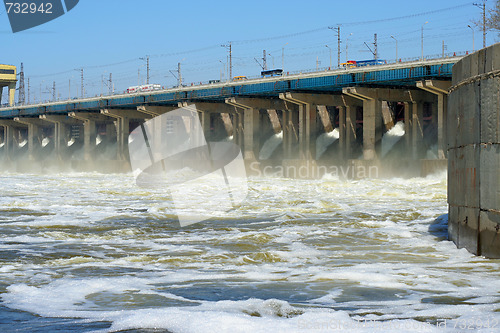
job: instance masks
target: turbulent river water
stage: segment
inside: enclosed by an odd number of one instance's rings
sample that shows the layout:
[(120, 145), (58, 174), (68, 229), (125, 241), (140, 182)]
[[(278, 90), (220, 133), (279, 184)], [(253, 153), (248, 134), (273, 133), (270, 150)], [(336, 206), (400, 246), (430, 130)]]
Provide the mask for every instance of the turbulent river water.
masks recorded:
[(181, 228), (172, 210), (169, 196), (161, 189), (138, 188), (132, 175), (87, 173), (36, 175), (2, 173), (0, 180), (0, 332), (106, 332), (111, 331), (158, 332), (417, 332), (500, 331), (500, 261), (474, 256), (446, 240), (446, 211), (446, 172), (425, 178), (344, 180), (329, 176), (319, 180), (294, 180), (279, 178), (250, 178), (248, 197), (240, 206), (211, 220)]

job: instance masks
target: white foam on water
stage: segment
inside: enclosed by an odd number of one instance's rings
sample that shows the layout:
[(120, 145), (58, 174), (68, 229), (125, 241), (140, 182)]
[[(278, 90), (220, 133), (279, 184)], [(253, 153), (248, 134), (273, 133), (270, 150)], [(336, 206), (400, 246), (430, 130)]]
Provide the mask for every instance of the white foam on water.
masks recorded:
[(316, 141), (316, 158), (320, 158), (326, 151), (330, 145), (332, 145), (335, 141), (339, 139), (340, 134), (338, 128), (335, 128), (335, 129), (327, 133), (323, 133), (319, 135)]
[(5, 145), (5, 143), (3, 142), (0, 143), (0, 148), (3, 148)]
[(70, 141), (67, 142), (67, 146), (70, 147), (76, 142), (75, 138), (72, 137), (70, 140)]
[(282, 131), (280, 132), (275, 134), (265, 141), (259, 153), (259, 159), (261, 160), (265, 160), (269, 159), (280, 144), (282, 144), (283, 140), (283, 133)]
[(99, 135), (97, 135), (96, 138), (96, 145), (99, 145), (102, 141), (102, 137)]
[[(168, 197), (163, 191), (137, 188), (132, 175), (106, 175), (77, 173), (69, 175), (0, 175), (4, 195), (0, 199), (0, 248), (3, 252), (0, 267), (0, 278), (7, 288), (1, 295), (2, 305), (47, 317), (84, 318), (90, 321), (111, 321), (111, 330), (161, 328), (176, 332), (279, 332), (332, 332), (328, 323), (339, 324), (341, 320), (350, 325), (348, 332), (413, 331), (408, 329), (389, 329), (380, 325), (426, 325), (416, 320), (488, 318), (499, 319), (500, 261), (473, 256), (464, 249), (459, 249), (444, 237), (446, 219), (435, 220), (446, 213), (446, 172), (422, 178), (343, 180), (333, 177), (316, 180), (264, 179), (249, 179), (250, 195), (241, 206), (213, 220), (183, 228), (174, 224), (167, 203)], [(419, 331), (454, 332), (452, 321), (445, 331), (429, 325)], [(363, 320), (377, 320), (373, 327), (361, 326)]]
[[(314, 329), (324, 333), (333, 329), (346, 330), (353, 332), (372, 332), (377, 325), (389, 332), (401, 332), (402, 325), (412, 325), (416, 328), (426, 328), (432, 331), (432, 326), (413, 320), (401, 320), (395, 319), (384, 322), (370, 322), (352, 318), (346, 311), (336, 311), (328, 308), (295, 306), (285, 301), (273, 298), (265, 300), (252, 298), (239, 301), (224, 300), (220, 301), (195, 301), (169, 293), (159, 293), (154, 291), (139, 278), (103, 278), (84, 281), (64, 279), (41, 287), (22, 285), (13, 285), (8, 288), (8, 293), (2, 296), (6, 306), (17, 302), (17, 308), (44, 316), (53, 317), (86, 318), (84, 319), (112, 322), (110, 332), (132, 329), (165, 329), (176, 332), (267, 332), (271, 329), (277, 332), (302, 332)], [(123, 309), (112, 311), (100, 308), (104, 305), (121, 304), (121, 293), (127, 294), (126, 298), (155, 296), (169, 300), (182, 301), (193, 305), (182, 307), (167, 307), (143, 309)]]
[(393, 128), (392, 128), (383, 135), (382, 140), (382, 149), (381, 153), (382, 157), (386, 156), (391, 150), (398, 141), (405, 135), (404, 122), (400, 121), (395, 124)]

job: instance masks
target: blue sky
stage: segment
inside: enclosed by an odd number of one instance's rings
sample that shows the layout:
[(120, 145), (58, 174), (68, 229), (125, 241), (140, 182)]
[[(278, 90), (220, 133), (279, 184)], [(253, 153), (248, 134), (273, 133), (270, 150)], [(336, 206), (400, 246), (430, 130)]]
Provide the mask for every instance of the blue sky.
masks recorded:
[[(347, 44), (348, 58), (354, 60), (371, 59), (373, 55), (364, 44), (371, 45), (377, 32), (379, 59), (395, 60), (397, 39), (398, 58), (418, 58), (421, 54), (421, 31), (424, 24), (424, 52), (426, 56), (442, 54), (443, 40), (447, 52), (472, 51), (472, 30), (466, 26), (472, 25), (471, 20), (481, 18), (481, 10), (472, 5), (473, 1), (453, 0), (387, 1), (325, 1), (321, 0), (299, 1), (270, 0), (266, 1), (185, 1), (181, 2), (153, 0), (134, 1), (124, 0), (81, 0), (74, 9), (60, 18), (30, 30), (13, 34), (4, 9), (0, 8), (0, 41), (2, 48), (0, 63), (19, 65), (24, 62), (25, 77), (30, 79), (30, 100), (49, 100), (52, 96), (50, 90), (55, 80), (58, 97), (62, 99), (80, 94), (80, 72), (74, 69), (84, 68), (85, 96), (93, 96), (108, 90), (102, 79), (112, 73), (116, 93), (146, 80), (146, 62), (138, 58), (150, 56), (151, 82), (167, 86), (174, 86), (177, 81), (174, 74), (180, 61), (184, 83), (189, 84), (227, 77), (227, 49), (220, 45), (233, 41), (233, 75), (258, 76), (261, 69), (255, 58), (260, 61), (264, 49), (270, 54), (267, 58), (269, 68), (284, 68), (287, 73), (329, 67), (331, 49), (333, 66), (337, 65), (337, 35), (327, 27), (341, 25), (342, 53), (341, 60), (345, 61)], [(475, 49), (482, 47), (482, 34), (479, 28), (475, 28)], [(498, 37), (491, 31), (487, 39), (487, 45), (494, 43)], [(492, 7), (495, 1), (489, 0), (487, 6)]]

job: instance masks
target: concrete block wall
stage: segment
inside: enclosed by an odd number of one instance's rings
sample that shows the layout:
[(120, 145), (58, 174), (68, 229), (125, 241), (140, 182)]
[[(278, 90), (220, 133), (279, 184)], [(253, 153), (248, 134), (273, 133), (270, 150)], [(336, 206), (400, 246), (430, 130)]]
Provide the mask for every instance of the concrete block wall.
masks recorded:
[(459, 248), (465, 248), (474, 254), (494, 258), (500, 258), (500, 44), (496, 44), (470, 55), (464, 58), (453, 66), (453, 77), (448, 106), (448, 187), (449, 221), (448, 228), (449, 238), (454, 241)]

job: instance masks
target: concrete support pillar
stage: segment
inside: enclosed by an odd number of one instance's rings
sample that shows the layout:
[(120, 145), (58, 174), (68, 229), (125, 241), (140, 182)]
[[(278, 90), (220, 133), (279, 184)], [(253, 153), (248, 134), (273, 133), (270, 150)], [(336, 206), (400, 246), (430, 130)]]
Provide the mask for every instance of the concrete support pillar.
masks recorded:
[(126, 161), (129, 159), (128, 148), (128, 138), (130, 131), (130, 118), (123, 116), (117, 116), (115, 121), (116, 129), (117, 154), (117, 158), (120, 160)]
[(81, 112), (69, 112), (68, 116), (83, 122), (84, 128), (84, 160), (90, 162), (95, 159), (96, 140), (97, 134), (96, 123), (100, 121), (108, 121), (109, 117), (106, 117), (100, 114), (95, 113)]
[(334, 126), (332, 124), (327, 108), (325, 105), (317, 105), (317, 111), (324, 129), (326, 133), (328, 133), (334, 130)]
[(276, 110), (272, 109), (268, 109), (267, 111), (273, 130), (275, 134), (282, 132), (282, 127), (277, 113)]
[(54, 124), (54, 133), (53, 137), (54, 143), (54, 150), (59, 160), (63, 160), (66, 158), (67, 148), (67, 143), (69, 140), (69, 125), (75, 125), (81, 123), (77, 120), (66, 116), (50, 115), (40, 115), (39, 118), (43, 120)]
[(447, 154), (447, 144), (446, 139), (447, 137), (445, 120), (446, 118), (448, 93), (451, 86), (451, 81), (444, 81), (428, 80), (424, 81), (417, 82), (417, 87), (438, 96), (437, 106), (437, 117), (438, 139), (438, 159), (445, 159)]
[(224, 127), (227, 133), (228, 138), (229, 137), (233, 136), (233, 140), (234, 138), (234, 129), (232, 121), (229, 113), (221, 113), (221, 117), (224, 124)]
[(13, 160), (18, 148), (19, 140), (18, 141), (20, 127), (25, 127), (25, 125), (11, 120), (0, 120), (0, 126), (3, 126), (4, 132), (3, 140), (4, 144), (4, 155), (5, 159), (9, 160)]
[[(224, 102), (238, 109), (237, 114), (237, 119), (236, 123), (238, 124), (236, 132), (237, 134), (237, 144), (239, 144), (243, 151), (243, 156), (246, 163), (251, 163), (257, 161), (258, 159), (260, 148), (260, 138), (259, 134), (260, 124), (260, 120), (259, 109), (245, 103), (245, 101), (234, 98), (229, 98)], [(242, 133), (239, 133), (239, 127), (243, 124)], [(244, 139), (241, 140), (241, 135)]]
[(211, 120), (212, 114), (209, 112), (200, 112), (201, 124), (203, 132), (205, 136), (205, 140), (208, 142), (211, 141), (212, 134), (211, 129)]
[(234, 141), (242, 150), (243, 152), (244, 146), (244, 115), (242, 110), (238, 110), (233, 114), (234, 130)]
[(258, 109), (250, 108), (252, 109), (244, 109), (244, 159), (251, 161), (256, 161), (258, 158), (260, 150), (260, 118)]
[(354, 98), (360, 99), (363, 103), (363, 156), (364, 160), (373, 160), (378, 159), (378, 147), (382, 137), (382, 102), (379, 97), (379, 93), (378, 89), (360, 88), (344, 88), (343, 93)]
[(117, 156), (119, 160), (124, 161), (129, 161), (128, 139), (130, 132), (130, 121), (133, 119), (138, 119), (143, 120), (147, 118), (151, 118), (153, 116), (147, 113), (135, 110), (129, 109), (101, 109), (101, 114), (105, 115), (112, 118), (115, 118), (116, 120)]
[(84, 156), (85, 160), (90, 161), (94, 159), (94, 153), (96, 146), (96, 140), (97, 136), (96, 127), (96, 122), (92, 120), (89, 119), (84, 122)]
[(41, 134), (42, 120), (35, 118), (23, 118), (18, 117), (14, 118), (14, 122), (15, 121), (28, 126), (28, 158), (33, 161), (37, 159), (41, 144), (42, 139)]
[(116, 126), (114, 123), (107, 123), (106, 126), (106, 138), (108, 143), (115, 142), (116, 142), (117, 135)]
[(16, 84), (15, 82), (8, 84), (9, 93), (8, 98), (9, 96), (9, 105), (12, 106), (13, 106), (15, 102), (15, 98)]
[(378, 155), (376, 147), (378, 142), (382, 139), (382, 134), (380, 130), (380, 126), (382, 122), (381, 116), (381, 112), (382, 102), (378, 100), (374, 99), (372, 100), (364, 100), (363, 103), (363, 156), (365, 160), (370, 160), (377, 159)]
[(293, 149), (298, 145), (299, 139), (298, 130), (299, 132), (299, 116), (297, 111), (291, 110), (283, 110), (283, 139), (284, 159), (290, 159), (297, 158), (296, 153), (297, 151)]
[(389, 130), (393, 128), (395, 124), (394, 123), (393, 115), (391, 111), (387, 102), (385, 101), (383, 101), (381, 107), (381, 111), (386, 130)]
[(317, 116), (317, 105), (312, 102), (311, 99), (315, 95), (288, 93), (280, 94), (280, 99), (296, 105), (298, 106), (298, 127), (299, 158), (305, 160), (316, 160), (316, 141), (318, 133), (316, 120)]
[(12, 143), (14, 138), (13, 139), (12, 127), (7, 125), (4, 125), (6, 126), (0, 124), (3, 130), (3, 135), (2, 139), (3, 147), (3, 152), (4, 152), (3, 156), (5, 160), (10, 160), (10, 152)]
[[(261, 145), (261, 141), (262, 134), (260, 131), (264, 128), (263, 124), (260, 124), (261, 118), (258, 110), (266, 108), (274, 133), (279, 133), (282, 129), (276, 110), (286, 110), (287, 108), (285, 104), (282, 100), (272, 99), (250, 98), (229, 98), (225, 100), (226, 104), (230, 105), (236, 109), (237, 114), (235, 117), (237, 120), (233, 130), (235, 135), (236, 142), (243, 148), (243, 151), (250, 149), (253, 153), (255, 157), (259, 156)], [(248, 122), (253, 123), (252, 128), (254, 129), (247, 129), (246, 127)], [(249, 114), (249, 109), (257, 110), (251, 117)], [(252, 137), (252, 143), (245, 142)], [(244, 140), (238, 139), (242, 137), (243, 133)], [(243, 129), (239, 130), (241, 125), (243, 125)], [(287, 117), (284, 111), (284, 119)], [(285, 126), (283, 126), (283, 130), (285, 131)], [(252, 150), (250, 146), (253, 146)]]
[[(351, 104), (346, 106), (342, 108), (345, 109), (345, 142), (344, 151), (343, 155), (344, 159), (349, 159), (354, 158), (352, 153), (355, 148), (357, 138), (356, 129), (357, 125), (356, 120), (357, 106)], [(342, 131), (341, 134), (342, 136)]]

